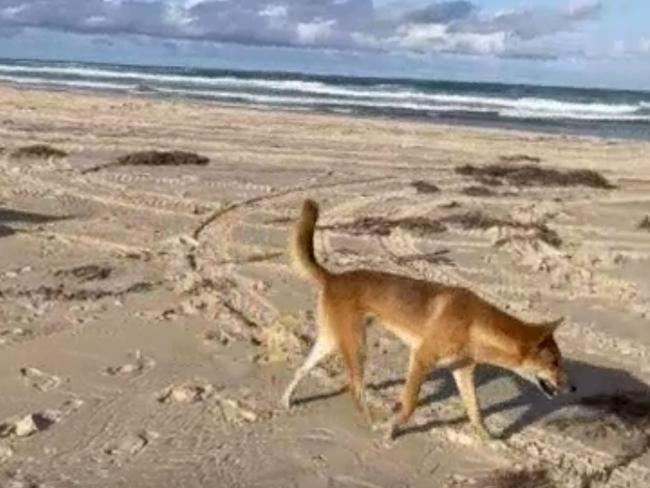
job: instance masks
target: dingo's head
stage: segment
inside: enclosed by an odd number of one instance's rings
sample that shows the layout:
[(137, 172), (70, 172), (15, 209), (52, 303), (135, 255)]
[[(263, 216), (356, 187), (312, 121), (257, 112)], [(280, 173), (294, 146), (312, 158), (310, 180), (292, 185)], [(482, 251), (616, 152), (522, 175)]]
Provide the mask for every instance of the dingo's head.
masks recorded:
[(547, 397), (552, 398), (561, 393), (575, 392), (576, 388), (570, 383), (562, 364), (562, 355), (553, 337), (553, 333), (562, 322), (563, 318), (550, 323), (541, 325), (542, 332), (536, 342), (529, 350), (522, 362), (520, 368), (522, 375), (537, 385)]

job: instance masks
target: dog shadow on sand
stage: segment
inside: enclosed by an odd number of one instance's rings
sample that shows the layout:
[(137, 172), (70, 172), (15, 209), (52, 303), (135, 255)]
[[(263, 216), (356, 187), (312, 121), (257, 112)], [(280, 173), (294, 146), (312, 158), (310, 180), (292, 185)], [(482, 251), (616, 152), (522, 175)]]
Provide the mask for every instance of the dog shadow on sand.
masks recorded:
[[(500, 432), (494, 432), (500, 439), (506, 439), (533, 424), (546, 421), (562, 431), (578, 425), (591, 430), (616, 424), (621, 428), (640, 430), (650, 436), (650, 386), (625, 370), (600, 366), (580, 361), (566, 359), (564, 363), (571, 382), (578, 388), (575, 393), (560, 395), (552, 399), (547, 399), (536, 386), (506, 370), (486, 365), (477, 366), (475, 380), (484, 418), (490, 426), (490, 416), (494, 414), (506, 414), (513, 409), (512, 421)], [(421, 393), (418, 409), (458, 395), (455, 383), (447, 370), (441, 369), (430, 373), (427, 382), (444, 379), (432, 394)], [(514, 381), (519, 391), (517, 395), (506, 400), (493, 402), (484, 387), (495, 381)], [(467, 421), (467, 417), (463, 415), (449, 420), (436, 419), (417, 425), (411, 425), (401, 430), (400, 435), (416, 432), (424, 432), (437, 427), (461, 424)], [(404, 384), (403, 377), (368, 385), (368, 389), (378, 391)], [(336, 396), (345, 392), (345, 387), (337, 390), (300, 399), (295, 403), (307, 403)]]

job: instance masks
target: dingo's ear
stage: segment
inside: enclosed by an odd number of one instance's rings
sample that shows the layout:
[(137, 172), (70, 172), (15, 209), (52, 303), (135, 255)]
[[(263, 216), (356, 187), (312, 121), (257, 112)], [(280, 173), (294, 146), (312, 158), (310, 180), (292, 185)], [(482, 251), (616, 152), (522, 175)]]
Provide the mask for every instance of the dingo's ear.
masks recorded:
[(557, 328), (564, 322), (564, 317), (561, 317), (557, 319), (543, 324), (542, 324), (549, 332), (550, 333), (554, 333)]
[(544, 344), (547, 339), (551, 337), (556, 330), (563, 322), (564, 318), (563, 317), (552, 321), (537, 324), (538, 333), (536, 334), (535, 341), (535, 346), (539, 347), (540, 345)]

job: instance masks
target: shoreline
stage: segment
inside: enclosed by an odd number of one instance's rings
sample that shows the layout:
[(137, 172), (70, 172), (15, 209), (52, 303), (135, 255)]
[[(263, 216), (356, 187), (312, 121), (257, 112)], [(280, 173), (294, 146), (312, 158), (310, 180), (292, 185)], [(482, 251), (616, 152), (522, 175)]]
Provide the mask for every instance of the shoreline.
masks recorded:
[[(0, 57), (0, 64), (4, 61), (23, 63), (79, 64), (99, 67), (109, 65), (133, 68), (160, 69), (170, 68), (174, 70), (193, 70), (238, 72), (249, 74), (267, 73), (274, 76), (333, 77), (339, 77), (351, 79), (362, 79), (379, 81), (384, 79), (378, 75), (340, 75), (328, 72), (305, 72), (297, 70), (280, 71), (268, 70), (261, 71), (238, 68), (216, 67), (205, 67), (198, 65), (174, 65), (160, 64), (146, 65), (130, 63), (119, 63), (101, 62), (78, 59), (43, 59)], [(634, 92), (643, 93), (650, 95), (650, 89), (633, 89), (609, 87), (599, 85), (589, 86), (546, 84), (534, 85), (522, 82), (476, 81), (457, 79), (451, 79), (422, 77), (404, 78), (397, 77), (392, 79), (398, 82), (448, 82), (472, 85), (485, 83), (494, 85), (509, 86), (536, 86), (544, 88), (578, 90), (584, 89), (600, 91)]]
[(293, 108), (278, 106), (235, 103), (179, 96), (104, 90), (31, 86), (22, 86), (13, 83), (0, 81), (0, 90), (30, 93), (37, 93), (65, 95), (104, 99), (116, 99), (123, 98), (141, 102), (159, 102), (173, 104), (184, 104), (198, 108), (231, 110), (235, 111), (285, 114), (310, 115), (318, 117), (329, 117), (371, 122), (398, 124), (409, 124), (429, 126), (435, 129), (445, 129), (481, 133), (499, 133), (512, 134), (515, 138), (538, 137), (556, 138), (560, 140), (574, 140), (592, 141), (600, 143), (612, 143), (650, 146), (650, 133), (648, 139), (629, 137), (619, 137), (576, 132), (570, 130), (566, 133), (562, 133), (560, 127), (547, 130), (517, 127), (523, 123), (494, 123), (474, 121), (467, 122), (438, 120), (429, 117), (415, 116), (393, 117), (389, 115), (356, 113), (347, 113), (335, 110), (300, 107)]
[(530, 131), (546, 134), (567, 134), (612, 139), (649, 141), (650, 137), (650, 100), (646, 92), (579, 88), (424, 80), (390, 79), (300, 74), (293, 75), (227, 70), (176, 69), (172, 68), (81, 63), (70, 65), (62, 63), (6, 61), (6, 66), (0, 60), (0, 80), (27, 89), (38, 88), (82, 93), (115, 92), (121, 95), (132, 94), (158, 99), (197, 100), (201, 103), (246, 108), (266, 106), (272, 110), (309, 111), (316, 113), (349, 113), (356, 117), (415, 121), (456, 126)]

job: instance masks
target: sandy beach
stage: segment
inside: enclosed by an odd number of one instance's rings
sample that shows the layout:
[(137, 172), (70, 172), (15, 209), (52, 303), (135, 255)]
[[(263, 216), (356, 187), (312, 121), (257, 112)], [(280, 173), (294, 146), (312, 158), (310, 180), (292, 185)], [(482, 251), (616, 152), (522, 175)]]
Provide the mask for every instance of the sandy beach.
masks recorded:
[[(650, 143), (443, 126), (426, 123), (303, 112), (259, 110), (142, 97), (21, 90), (3, 86), (0, 95), (0, 486), (13, 487), (445, 487), (650, 487), (650, 223), (642, 225), (650, 210)], [(308, 196), (322, 204), (321, 228), (316, 235), (317, 256), (329, 269), (376, 268), (468, 287), (486, 299), (527, 320), (567, 318), (556, 335), (578, 394), (548, 401), (530, 383), (488, 366), (479, 369), (479, 394), (489, 428), (503, 439), (483, 445), (472, 437), (448, 371), (434, 372), (425, 387), (410, 430), (389, 446), (366, 423), (342, 389), (346, 382), (336, 359), (318, 369), (297, 391), (298, 405), (288, 413), (280, 405), (280, 395), (314, 339), (314, 290), (289, 268), (285, 250), (288, 228)], [(381, 418), (389, 415), (399, 393), (407, 363), (407, 347), (377, 326), (369, 333), (368, 379), (370, 402)], [(209, 158), (209, 164), (157, 165), (114, 164), (117, 158), (141, 150), (186, 150)], [(65, 154), (19, 150), (40, 143)]]

